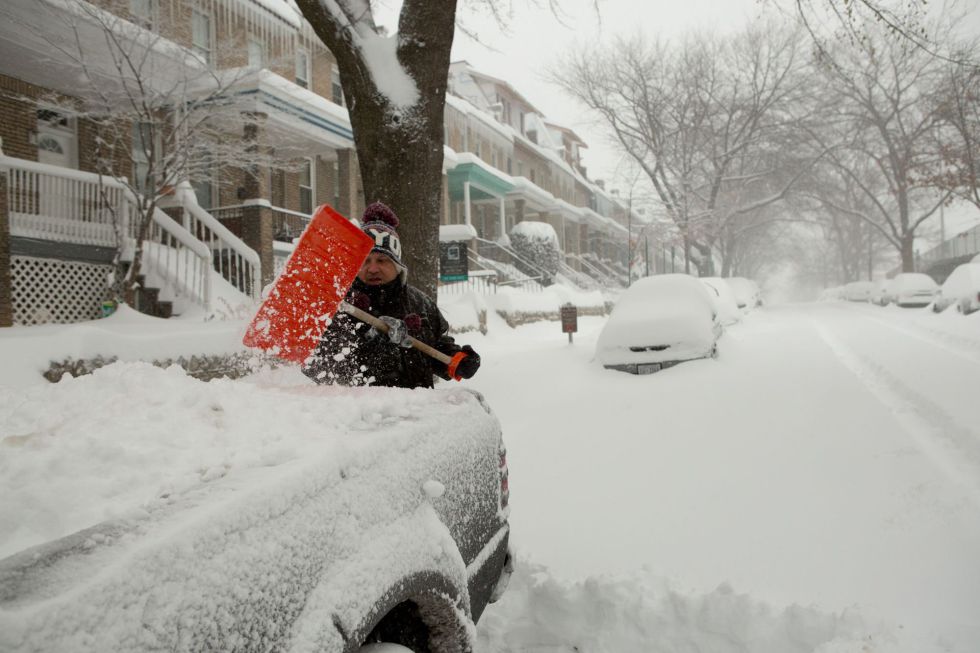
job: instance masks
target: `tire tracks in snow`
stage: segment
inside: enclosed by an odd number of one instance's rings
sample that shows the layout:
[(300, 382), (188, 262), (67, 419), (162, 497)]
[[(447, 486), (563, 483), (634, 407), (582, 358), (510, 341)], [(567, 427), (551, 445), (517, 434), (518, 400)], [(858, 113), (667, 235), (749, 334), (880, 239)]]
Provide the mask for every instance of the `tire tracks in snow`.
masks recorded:
[(921, 341), (952, 354), (960, 358), (980, 365), (980, 342), (935, 331), (919, 325), (912, 326), (904, 325), (897, 325), (875, 316), (862, 314), (864, 318), (886, 327), (894, 331)]
[[(980, 441), (974, 433), (959, 424), (941, 408), (879, 364), (851, 348), (825, 326), (813, 323), (813, 327), (838, 359), (895, 417), (900, 427), (912, 437), (918, 447), (945, 475), (964, 489), (974, 506), (980, 510)], [(963, 352), (956, 352), (959, 357)]]

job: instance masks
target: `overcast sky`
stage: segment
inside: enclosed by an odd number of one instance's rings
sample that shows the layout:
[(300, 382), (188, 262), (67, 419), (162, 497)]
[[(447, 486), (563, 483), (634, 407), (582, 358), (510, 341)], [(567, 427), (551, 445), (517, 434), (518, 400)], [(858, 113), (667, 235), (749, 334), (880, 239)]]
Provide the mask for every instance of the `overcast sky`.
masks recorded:
[[(590, 179), (608, 179), (615, 187), (617, 174), (622, 180), (628, 173), (627, 166), (609, 143), (602, 127), (586, 110), (543, 79), (544, 72), (565, 53), (578, 46), (607, 41), (617, 36), (630, 36), (638, 32), (673, 39), (692, 31), (723, 32), (733, 31), (780, 11), (792, 10), (795, 2), (788, 0), (555, 0), (562, 19), (556, 18), (549, 6), (549, 0), (492, 0), (508, 17), (509, 26), (503, 31), (488, 11), (478, 12), (478, 7), (488, 5), (491, 0), (459, 0), (459, 21), (469, 30), (477, 34), (479, 42), (458, 31), (452, 53), (453, 60), (464, 59), (483, 72), (508, 81), (549, 118), (574, 129), (589, 145), (583, 156)], [(963, 24), (968, 33), (980, 37), (980, 0), (937, 0), (928, 4), (934, 8), (950, 2), (971, 15)], [(395, 12), (402, 3), (398, 0), (378, 0), (378, 20), (394, 30)]]
[(546, 0), (539, 0), (536, 7), (528, 0), (502, 0), (501, 6), (511, 5), (510, 26), (503, 32), (492, 17), (476, 15), (463, 0), (459, 17), (463, 25), (471, 29), (475, 28), (481, 43), (458, 32), (453, 46), (453, 60), (464, 59), (481, 71), (508, 81), (549, 118), (574, 129), (589, 145), (583, 156), (591, 179), (612, 179), (618, 167), (623, 175), (627, 169), (620, 163), (621, 159), (607, 143), (604, 131), (585, 110), (556, 87), (545, 82), (542, 77), (546, 69), (564, 54), (576, 47), (638, 32), (673, 38), (691, 30), (725, 31), (737, 28), (758, 17), (761, 11), (757, 0), (600, 0), (598, 17), (594, 0), (559, 0), (561, 21), (554, 16)]

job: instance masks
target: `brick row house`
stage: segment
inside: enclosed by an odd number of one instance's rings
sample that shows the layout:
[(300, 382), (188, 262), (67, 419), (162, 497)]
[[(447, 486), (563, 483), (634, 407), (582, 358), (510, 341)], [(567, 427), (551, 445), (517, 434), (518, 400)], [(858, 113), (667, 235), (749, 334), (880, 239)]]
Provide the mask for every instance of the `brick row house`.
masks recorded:
[[(80, 321), (100, 316), (115, 253), (131, 254), (131, 216), (143, 195), (159, 194), (159, 210), (153, 213), (146, 251), (147, 287), (157, 285), (168, 315), (213, 308), (219, 299), (254, 296), (276, 274), (316, 206), (327, 202), (346, 215), (358, 216), (364, 207), (351, 131), (335, 61), (288, 0), (5, 0), (0, 26), (0, 325)], [(514, 89), (459, 62), (453, 64), (447, 103), (443, 225), (468, 225), (475, 235), (469, 252), (507, 254), (507, 234), (521, 221), (547, 222), (556, 230), (568, 269), (613, 278), (625, 263), (625, 208), (586, 176), (578, 155), (585, 145), (572, 130), (551, 123)], [(118, 97), (126, 140), (109, 149), (104, 117), (83, 109), (88, 95)], [(193, 174), (160, 189), (131, 183), (174, 164), (177, 150), (197, 153), (180, 164)], [(128, 44), (127, 55), (144, 64), (143, 75), (127, 72), (125, 59), (81, 53), (75, 42), (95, 49), (106, 37)], [(212, 156), (193, 131), (181, 142), (182, 131), (201, 111), (221, 116)], [(134, 83), (163, 108), (153, 109), (151, 127), (123, 112)]]

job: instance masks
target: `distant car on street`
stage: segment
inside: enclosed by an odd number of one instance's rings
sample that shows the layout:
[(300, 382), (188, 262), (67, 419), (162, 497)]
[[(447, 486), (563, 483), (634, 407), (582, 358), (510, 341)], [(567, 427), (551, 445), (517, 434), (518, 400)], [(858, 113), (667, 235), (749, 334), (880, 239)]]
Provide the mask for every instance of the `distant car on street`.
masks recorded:
[(827, 288), (820, 292), (819, 301), (836, 301), (843, 298), (843, 286), (834, 286), (836, 287)]
[(895, 276), (889, 285), (886, 297), (890, 302), (904, 308), (925, 307), (932, 303), (939, 291), (939, 285), (925, 273), (912, 273), (901, 273)]
[(967, 314), (980, 310), (980, 262), (960, 264), (953, 271), (942, 285), (933, 305), (933, 309), (937, 312), (943, 311), (952, 305), (956, 305), (957, 309), (963, 314)]
[(710, 290), (712, 295), (715, 300), (718, 311), (718, 316), (723, 325), (727, 326), (741, 321), (741, 313), (738, 307), (736, 299), (731, 287), (725, 279), (720, 277), (701, 277), (700, 279)]
[(885, 306), (889, 303), (888, 294), (891, 281), (890, 279), (885, 279), (875, 283), (869, 301), (876, 305)]
[(875, 286), (871, 281), (854, 281), (845, 285), (844, 294), (844, 300), (856, 302), (870, 302)]
[(682, 274), (666, 274), (642, 278), (634, 283), (620, 296), (597, 341), (596, 355), (604, 367), (636, 374), (649, 374), (688, 360), (712, 357), (717, 354), (717, 341), (723, 330), (714, 301), (707, 287), (697, 278)]
[(743, 277), (733, 277), (725, 279), (730, 285), (735, 296), (738, 307), (742, 309), (751, 309), (762, 305), (761, 290), (756, 282)]

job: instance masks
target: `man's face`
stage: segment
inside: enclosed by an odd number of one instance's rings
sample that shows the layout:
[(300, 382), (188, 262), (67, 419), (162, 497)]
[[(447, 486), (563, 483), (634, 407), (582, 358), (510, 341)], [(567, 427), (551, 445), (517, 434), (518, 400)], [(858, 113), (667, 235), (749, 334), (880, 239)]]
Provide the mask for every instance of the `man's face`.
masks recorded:
[(363, 264), (358, 274), (358, 278), (364, 283), (370, 286), (376, 286), (391, 282), (398, 276), (399, 270), (394, 261), (387, 256), (377, 252), (371, 252)]

